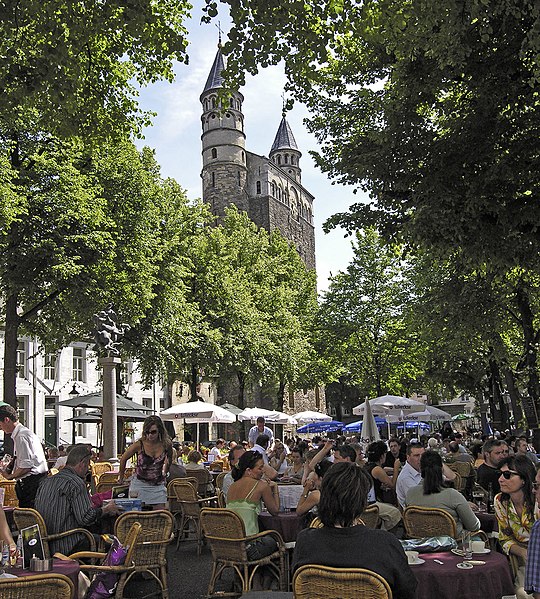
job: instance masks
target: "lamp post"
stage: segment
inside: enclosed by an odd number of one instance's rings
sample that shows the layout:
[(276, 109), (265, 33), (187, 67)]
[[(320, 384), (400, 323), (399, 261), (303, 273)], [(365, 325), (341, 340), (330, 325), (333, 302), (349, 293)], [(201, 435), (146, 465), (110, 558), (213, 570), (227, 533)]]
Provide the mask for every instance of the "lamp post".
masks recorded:
[[(70, 391), (68, 395), (70, 399), (76, 399), (81, 394), (77, 391), (76, 386), (76, 385), (74, 382), (72, 390)], [(73, 421), (72, 426), (72, 445), (76, 445), (76, 438), (75, 440), (76, 434), (76, 425), (75, 421)], [(75, 418), (75, 413), (76, 407), (72, 407), (73, 414), (73, 418)]]

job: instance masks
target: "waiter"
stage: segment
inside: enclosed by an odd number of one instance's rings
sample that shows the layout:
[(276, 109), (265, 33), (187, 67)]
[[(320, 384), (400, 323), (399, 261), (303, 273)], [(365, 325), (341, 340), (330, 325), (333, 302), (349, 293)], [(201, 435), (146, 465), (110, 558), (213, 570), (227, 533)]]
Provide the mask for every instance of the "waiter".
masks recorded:
[(38, 487), (41, 481), (48, 474), (48, 467), (42, 446), (37, 435), (21, 424), (18, 420), (17, 412), (11, 405), (2, 405), (0, 409), (0, 429), (5, 433), (10, 434), (13, 441), (15, 457), (11, 464), (0, 469), (1, 474), (8, 480), (16, 480), (15, 490), (19, 501), (19, 506), (25, 508), (33, 508)]

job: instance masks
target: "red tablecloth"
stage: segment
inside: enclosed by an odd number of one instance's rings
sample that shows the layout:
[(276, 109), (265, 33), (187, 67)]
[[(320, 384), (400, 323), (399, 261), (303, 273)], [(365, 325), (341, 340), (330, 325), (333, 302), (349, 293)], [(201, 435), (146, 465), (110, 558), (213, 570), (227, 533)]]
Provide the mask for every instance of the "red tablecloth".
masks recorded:
[[(515, 594), (508, 562), (506, 556), (492, 551), (491, 553), (482, 555), (475, 554), (472, 559), (486, 561), (484, 565), (475, 566), (471, 569), (457, 569), (457, 564), (463, 562), (463, 558), (448, 552), (421, 554), (419, 558), (426, 560), (424, 564), (410, 566), (418, 581), (417, 599), (501, 599), (504, 595), (511, 596)], [(440, 560), (444, 564), (438, 564), (435, 559)]]
[[(71, 579), (74, 585), (74, 598), (78, 597), (78, 575), (80, 570), (78, 562), (71, 560), (64, 560), (54, 559), (53, 565), (53, 569), (50, 573), (62, 574)], [(30, 576), (41, 574), (37, 572), (33, 572), (28, 569), (25, 570), (21, 568), (6, 568), (6, 572), (13, 574), (19, 577)]]
[(488, 534), (494, 532), (498, 532), (498, 523), (496, 515), (485, 512), (474, 512), (480, 521), (481, 529)]
[(269, 512), (264, 512), (259, 515), (259, 525), (261, 531), (268, 530), (275, 530), (279, 532), (285, 542), (290, 542), (295, 541), (298, 533), (302, 527), (302, 517), (296, 514), (296, 512), (280, 512), (277, 516), (272, 516)]

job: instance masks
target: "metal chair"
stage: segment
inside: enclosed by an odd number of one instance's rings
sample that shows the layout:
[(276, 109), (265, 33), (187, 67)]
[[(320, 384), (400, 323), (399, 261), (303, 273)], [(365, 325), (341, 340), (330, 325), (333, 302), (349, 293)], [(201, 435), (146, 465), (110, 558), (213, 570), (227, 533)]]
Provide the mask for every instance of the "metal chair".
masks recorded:
[[(208, 591), (208, 598), (215, 595), (215, 585), (226, 568), (233, 568), (239, 577), (242, 585), (242, 593), (250, 590), (255, 575), (260, 567), (265, 566), (279, 582), (279, 590), (285, 591), (287, 586), (286, 549), (281, 536), (275, 531), (265, 531), (252, 536), (246, 537), (244, 524), (241, 518), (231, 510), (219, 508), (205, 508), (201, 511), (200, 518), (205, 537), (209, 542), (213, 558), (213, 566)], [(247, 546), (250, 542), (268, 535), (275, 539), (277, 544), (276, 551), (266, 557), (256, 560), (249, 560), (247, 553)], [(225, 593), (219, 592), (218, 596), (238, 596), (238, 593)]]
[(13, 513), (14, 521), (18, 530), (32, 526), (37, 525), (39, 529), (43, 544), (44, 553), (44, 557), (48, 558), (52, 557), (49, 545), (50, 542), (76, 534), (85, 536), (88, 540), (91, 551), (95, 551), (96, 545), (94, 536), (87, 530), (83, 528), (78, 528), (58, 533), (48, 534), (46, 525), (44, 519), (38, 511), (31, 508), (16, 508)]
[(293, 589), (295, 599), (326, 599), (330, 597), (344, 599), (392, 599), (392, 592), (389, 585), (383, 577), (372, 571), (360, 568), (336, 568), (319, 565), (306, 565), (299, 568), (295, 573), (293, 579)]
[(188, 538), (190, 522), (193, 524), (197, 545), (197, 549), (198, 555), (200, 555), (203, 541), (203, 536), (200, 521), (200, 515), (202, 507), (209, 507), (212, 502), (217, 501), (217, 497), (200, 498), (197, 493), (193, 485), (183, 479), (176, 479), (172, 481), (172, 487), (176, 495), (177, 501), (180, 507), (180, 519), (178, 527), (178, 535), (176, 549), (178, 549), (180, 542), (183, 537)]
[(52, 574), (42, 574), (25, 577), (11, 578), (0, 578), (0, 598), (5, 599), (73, 599), (74, 593), (74, 584), (68, 577), (61, 574), (50, 573)]
[(173, 539), (174, 518), (168, 510), (156, 510), (148, 512), (126, 512), (120, 515), (115, 524), (115, 534), (124, 545), (133, 524), (137, 522), (141, 524), (142, 528), (134, 547), (132, 558), (134, 565), (134, 571), (129, 573), (125, 579), (124, 587), (136, 573), (147, 573), (156, 581), (163, 599), (168, 599), (167, 567), (166, 554), (168, 546)]
[(456, 525), (455, 521), (449, 513), (442, 509), (416, 506), (408, 506), (403, 513), (403, 520), (407, 537), (412, 538), (421, 538), (425, 537), (446, 535), (455, 538), (456, 536)]

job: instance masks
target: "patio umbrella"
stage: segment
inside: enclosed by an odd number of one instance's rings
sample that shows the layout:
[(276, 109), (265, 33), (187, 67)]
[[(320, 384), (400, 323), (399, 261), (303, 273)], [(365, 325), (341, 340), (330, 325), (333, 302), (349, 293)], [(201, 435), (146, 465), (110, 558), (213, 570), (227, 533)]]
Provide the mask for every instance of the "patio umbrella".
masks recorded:
[[(142, 422), (149, 416), (139, 411), (131, 410), (117, 410), (117, 418), (129, 422)], [(83, 423), (100, 423), (102, 419), (102, 413), (97, 411), (95, 412), (91, 412), (66, 419), (68, 421)]]
[(275, 417), (276, 412), (261, 408), (254, 407), (252, 408), (247, 408), (241, 411), (237, 416), (239, 421), (250, 421), (254, 422), (257, 418), (262, 417), (266, 420), (271, 420), (273, 416)]
[(452, 421), (456, 421), (467, 420), (474, 418), (474, 415), (472, 415), (464, 413), (460, 413), (452, 417)]
[(220, 407), (227, 410), (231, 412), (236, 416), (242, 411), (242, 409), (235, 405), (227, 402), (225, 403), (220, 405), (219, 407)]
[[(343, 432), (361, 432), (363, 423), (360, 419), (359, 421), (353, 422), (348, 424), (343, 427)], [(374, 417), (376, 425), (379, 426), (387, 424), (387, 419), (380, 417)]]
[(319, 422), (309, 423), (297, 429), (297, 433), (311, 433), (332, 432), (336, 431), (344, 427), (344, 422), (330, 420), (332, 421), (325, 422)]
[(409, 429), (416, 428), (424, 430), (425, 430), (430, 428), (429, 424), (428, 424), (424, 422), (410, 421), (406, 421), (399, 424), (398, 424), (397, 428), (411, 428)]
[[(369, 400), (369, 403), (372, 413), (376, 415), (400, 415), (402, 411), (405, 414), (414, 412), (423, 411), (426, 407), (424, 403), (404, 397), (389, 395), (385, 395)], [(365, 402), (353, 408), (353, 414), (358, 415), (363, 415), (365, 410), (366, 402)]]
[(451, 414), (433, 406), (426, 405), (424, 410), (416, 412), (404, 414), (400, 417), (394, 416), (389, 416), (389, 422), (396, 422), (405, 420), (410, 421), (420, 421), (427, 422), (441, 420), (451, 420), (452, 418)]
[(199, 423), (233, 423), (236, 419), (235, 415), (222, 407), (202, 401), (196, 401), (175, 405), (163, 411), (159, 415), (162, 419), (167, 421), (182, 420), (189, 424), (197, 423), (197, 448), (199, 445)]
[[(97, 392), (84, 395), (81, 395), (62, 401), (57, 405), (75, 408), (77, 407), (96, 408), (103, 408), (103, 400), (101, 392)], [(138, 410), (144, 412), (153, 412), (153, 410), (143, 405), (133, 401), (117, 393), (116, 395), (117, 409), (120, 410)]]
[(371, 443), (380, 440), (380, 434), (376, 424), (374, 416), (372, 411), (370, 402), (366, 402), (365, 409), (364, 417), (361, 436), (361, 441), (364, 443)]
[(272, 416), (268, 417), (267, 421), (271, 424), (282, 424), (297, 425), (298, 421), (292, 416), (282, 412), (276, 411), (272, 413)]
[(332, 421), (332, 417), (320, 412), (312, 411), (309, 410), (293, 414), (293, 417), (300, 423), (305, 423), (327, 421)]

